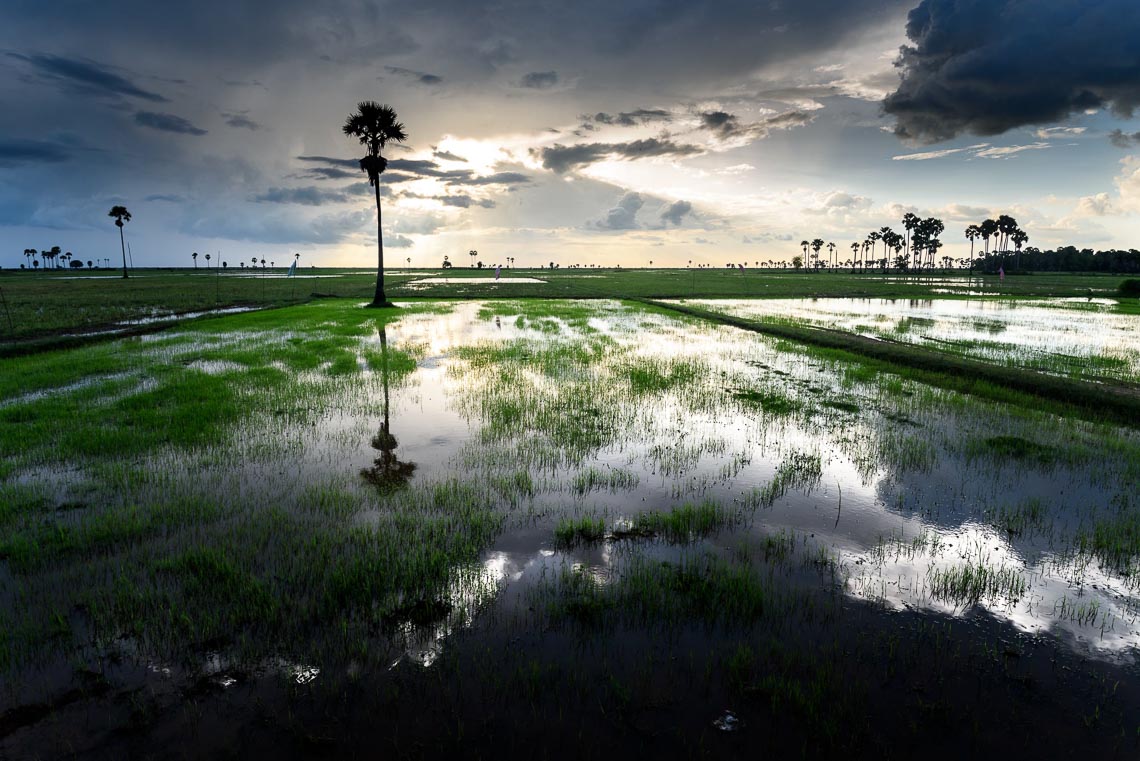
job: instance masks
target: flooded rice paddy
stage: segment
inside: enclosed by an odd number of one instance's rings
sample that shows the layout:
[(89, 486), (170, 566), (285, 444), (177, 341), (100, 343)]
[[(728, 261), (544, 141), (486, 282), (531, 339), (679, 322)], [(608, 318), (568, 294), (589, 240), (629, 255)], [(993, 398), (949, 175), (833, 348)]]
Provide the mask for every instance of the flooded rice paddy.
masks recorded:
[(1104, 378), (1134, 382), (1140, 375), (1140, 336), (1135, 315), (1118, 314), (1114, 298), (1020, 300), (995, 298), (917, 299), (838, 299), (694, 300), (687, 302), (748, 319), (791, 321), (853, 332), (867, 336), (919, 345), (925, 348), (1061, 375), (1093, 379)]
[[(677, 755), (750, 757), (759, 750), (814, 755), (848, 747), (902, 757), (950, 729), (945, 753), (983, 748), (1013, 755), (1044, 739), (1125, 754), (1136, 751), (1140, 593), (1140, 443), (1136, 431), (982, 400), (790, 343), (627, 303), (555, 301), (416, 303), (390, 313), (332, 302), (231, 316), (111, 344), (18, 360), (0, 382), (3, 459), (0, 522), (0, 749), (12, 756), (148, 754), (172, 738), (204, 737), (187, 756), (242, 751), (312, 757), (386, 747), (399, 755), (428, 756), (461, 747), (474, 756), (502, 747), (585, 747), (588, 755), (651, 747)], [(1036, 314), (926, 304), (800, 303), (790, 316), (779, 302), (709, 304), (736, 312), (896, 328), (905, 318), (930, 320), (923, 330), (948, 340), (986, 320), (1032, 345)]]

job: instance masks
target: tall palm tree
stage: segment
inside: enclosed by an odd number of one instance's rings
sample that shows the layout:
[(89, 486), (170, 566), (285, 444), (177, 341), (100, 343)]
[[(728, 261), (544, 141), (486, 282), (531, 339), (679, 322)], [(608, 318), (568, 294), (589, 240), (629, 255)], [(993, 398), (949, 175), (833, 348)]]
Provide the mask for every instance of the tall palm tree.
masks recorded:
[(999, 216), (996, 221), (997, 229), (1001, 237), (1002, 242), (1001, 249), (1003, 253), (1008, 252), (1011, 235), (1018, 227), (1016, 220), (1010, 216), (1004, 214)]
[(971, 224), (965, 230), (965, 236), (970, 242), (970, 260), (973, 261), (974, 247), (975, 240), (981, 236), (981, 230), (977, 225)]
[(902, 217), (902, 224), (904, 227), (904, 248), (909, 251), (910, 247), (910, 238), (911, 234), (917, 227), (919, 223), (919, 219), (916, 214), (909, 212)]
[(116, 205), (109, 210), (108, 216), (116, 218), (115, 225), (120, 229), (121, 246), (123, 261), (123, 279), (128, 278), (126, 259), (125, 240), (123, 230), (124, 223), (131, 221), (131, 214), (124, 206)]
[(989, 252), (989, 244), (990, 238), (994, 236), (998, 231), (998, 226), (996, 221), (992, 219), (986, 219), (979, 226), (984, 243), (984, 249), (987, 255)]
[(199, 255), (197, 252), (193, 252), (192, 257), (194, 264), (195, 269), (197, 269), (197, 259)]
[(819, 253), (824, 245), (824, 241), (818, 238), (813, 240), (810, 244), (813, 252), (814, 266), (818, 271), (819, 265)]
[(363, 101), (358, 104), (357, 111), (349, 115), (343, 126), (343, 131), (346, 136), (357, 138), (366, 149), (366, 156), (360, 160), (361, 169), (367, 173), (370, 184), (374, 189), (377, 212), (378, 254), (377, 282), (372, 307), (390, 306), (384, 292), (383, 251), (379, 176), (386, 168), (388, 161), (380, 153), (389, 141), (402, 142), (407, 138), (403, 125), (397, 120), (395, 111), (389, 106), (370, 101)]
[(827, 247), (829, 251), (829, 259), (832, 263), (832, 269), (835, 265), (834, 259), (835, 259), (836, 244), (833, 242), (828, 242)]
[(854, 272), (856, 267), (858, 266), (858, 262), (860, 245), (858, 242), (852, 242), (850, 246), (853, 253), (852, 260), (853, 261), (852, 272)]
[(1010, 236), (1015, 248), (1016, 254), (1016, 260), (1015, 267), (1019, 269), (1020, 254), (1023, 246), (1029, 239), (1028, 233), (1016, 226)]

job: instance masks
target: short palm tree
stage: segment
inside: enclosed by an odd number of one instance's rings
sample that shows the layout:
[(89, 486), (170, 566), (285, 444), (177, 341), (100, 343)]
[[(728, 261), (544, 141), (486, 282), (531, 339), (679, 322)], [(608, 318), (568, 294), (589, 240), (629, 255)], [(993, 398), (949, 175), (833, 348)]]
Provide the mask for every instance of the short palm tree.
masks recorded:
[(343, 126), (343, 131), (346, 136), (357, 138), (366, 149), (367, 153), (360, 161), (361, 168), (368, 176), (370, 184), (374, 189), (377, 214), (378, 267), (376, 289), (371, 307), (382, 307), (390, 305), (384, 293), (384, 270), (381, 213), (379, 176), (386, 169), (387, 161), (380, 153), (389, 141), (402, 142), (407, 138), (403, 125), (397, 119), (396, 112), (390, 106), (372, 101), (359, 102), (356, 112), (349, 115)]
[(126, 259), (125, 241), (123, 231), (124, 223), (131, 221), (131, 214), (124, 206), (118, 205), (114, 205), (107, 215), (116, 219), (115, 223), (120, 231), (122, 256), (123, 258), (123, 278), (128, 278)]

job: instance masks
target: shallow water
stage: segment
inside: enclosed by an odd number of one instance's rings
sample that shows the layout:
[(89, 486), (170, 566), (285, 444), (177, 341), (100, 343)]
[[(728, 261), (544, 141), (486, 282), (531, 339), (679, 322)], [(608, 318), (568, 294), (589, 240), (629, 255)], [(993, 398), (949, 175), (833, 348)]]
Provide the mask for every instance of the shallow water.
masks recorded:
[(818, 299), (756, 300), (690, 300), (710, 309), (748, 318), (792, 320), (920, 345), (927, 348), (964, 354), (988, 361), (1024, 366), (1059, 374), (1135, 381), (1140, 375), (1140, 317), (1114, 313), (1115, 300), (1099, 298), (1015, 300), (962, 298), (958, 299)]
[[(145, 638), (122, 637), (78, 650), (98, 660), (114, 655), (126, 683), (183, 685), (204, 678), (212, 690), (309, 689), (349, 679), (380, 683), (411, 668), (429, 674), (505, 638), (528, 641), (529, 658), (563, 658), (546, 639), (545, 607), (561, 599), (558, 584), (581, 578), (600, 594), (621, 594), (623, 581), (650, 564), (672, 565), (707, 556), (759, 573), (774, 591), (797, 600), (837, 594), (862, 616), (897, 611), (935, 622), (988, 620), (1077, 658), (1133, 664), (1140, 635), (1136, 573), (1081, 549), (1078, 539), (1129, 499), (1140, 470), (1136, 432), (1034, 414), (820, 358), (805, 350), (737, 329), (670, 317), (616, 302), (464, 303), (409, 314), (352, 341), (355, 363), (341, 376), (331, 358), (305, 370), (277, 361), (269, 366), (288, 375), (301, 400), (251, 397), (255, 412), (211, 448), (150, 452), (122, 481), (83, 464), (23, 466), (10, 480), (49, 487), (53, 504), (97, 503), (101, 489), (128, 489), (127, 499), (146, 505), (177, 493), (204, 497), (228, 511), (223, 536), (255, 525), (266, 511), (304, 516), (304, 531), (383, 527), (406, 511), (430, 518), (473, 507), (488, 507), (503, 523), (467, 562), (453, 563), (434, 598), (401, 605), (390, 629), (367, 628), (368, 659), (337, 649), (338, 627), (357, 617), (346, 613), (314, 626), (310, 643), (285, 638), (251, 659), (229, 642), (166, 654)], [(190, 327), (123, 345), (140, 365), (232, 379), (244, 372), (241, 349), (272, 352), (304, 339), (308, 328), (207, 331)], [(938, 307), (934, 304), (879, 304), (885, 322), (920, 317), (937, 325), (984, 319), (1032, 336), (1034, 322), (998, 308)], [(709, 502), (720, 508), (720, 524), (682, 538), (630, 531), (645, 514)], [(11, 600), (16, 583), (47, 600), (66, 598), (67, 571), (0, 578), (0, 600)], [(123, 551), (165, 556), (212, 535), (173, 524), (157, 545), (131, 544)], [(290, 557), (278, 556), (272, 532), (249, 561), (265, 578), (290, 577)], [(584, 517), (601, 518), (605, 537), (569, 545), (554, 539), (560, 523)], [(798, 315), (857, 320), (866, 304), (802, 304)], [(759, 314), (787, 305), (719, 301), (713, 306)], [(28, 685), (22, 701), (59, 689), (63, 677)], [(314, 494), (351, 508), (325, 514), (314, 506)], [(0, 407), (30, 405), (40, 398), (26, 395), (0, 401)], [(982, 577), (973, 585), (952, 583), (966, 569)], [(446, 494), (465, 485), (473, 491), (458, 501)], [(361, 476), (372, 469), (383, 489)]]

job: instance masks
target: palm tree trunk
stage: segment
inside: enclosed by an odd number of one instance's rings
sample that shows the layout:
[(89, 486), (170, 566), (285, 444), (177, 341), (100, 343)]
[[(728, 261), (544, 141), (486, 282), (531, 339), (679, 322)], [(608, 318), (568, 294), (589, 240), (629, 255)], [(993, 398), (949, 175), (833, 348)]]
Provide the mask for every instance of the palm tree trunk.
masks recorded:
[(379, 179), (377, 176), (375, 184), (375, 197), (377, 213), (378, 269), (376, 287), (373, 301), (371, 306), (376, 307), (388, 306), (388, 303), (384, 291), (384, 267), (382, 233), (380, 193), (380, 186)]
[(121, 247), (123, 259), (123, 279), (129, 278), (128, 274), (126, 261), (125, 242), (123, 231), (123, 227), (120, 221), (119, 228), (120, 226)]

